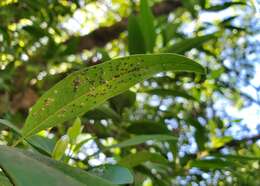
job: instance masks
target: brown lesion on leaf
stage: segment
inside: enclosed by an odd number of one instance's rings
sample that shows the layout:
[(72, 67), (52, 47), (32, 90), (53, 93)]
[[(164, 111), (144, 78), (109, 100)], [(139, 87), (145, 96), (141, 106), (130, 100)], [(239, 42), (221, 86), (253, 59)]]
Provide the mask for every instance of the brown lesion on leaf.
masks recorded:
[(76, 92), (78, 88), (79, 88), (81, 84), (81, 80), (80, 77), (76, 77), (73, 81), (73, 88), (74, 92)]

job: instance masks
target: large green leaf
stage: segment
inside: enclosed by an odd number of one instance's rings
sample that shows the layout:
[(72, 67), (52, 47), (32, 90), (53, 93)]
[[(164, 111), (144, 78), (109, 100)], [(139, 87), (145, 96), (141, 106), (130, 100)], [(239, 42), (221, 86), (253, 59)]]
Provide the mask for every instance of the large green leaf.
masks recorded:
[(22, 130), (23, 137), (28, 137), (44, 129), (55, 126), (76, 116), (81, 115), (104, 102), (108, 99), (125, 91), (137, 83), (144, 80), (161, 71), (183, 71), (200, 73), (204, 73), (204, 68), (200, 65), (192, 60), (180, 55), (174, 54), (155, 54), (151, 55), (137, 55), (114, 59), (104, 63), (77, 71), (71, 74), (54, 86), (41, 97), (33, 107)]
[(153, 49), (155, 44), (156, 34), (154, 24), (154, 17), (151, 10), (149, 6), (148, 0), (141, 0), (140, 3), (140, 17), (139, 21), (140, 25), (143, 35), (145, 41), (146, 51), (153, 52)]
[(153, 153), (146, 151), (142, 151), (134, 154), (131, 154), (123, 158), (119, 161), (119, 164), (124, 166), (127, 167), (132, 168), (136, 166), (141, 164), (142, 163), (149, 161), (155, 163), (163, 164), (167, 164), (169, 162), (164, 157), (157, 153)]
[(112, 147), (118, 147), (120, 148), (125, 147), (132, 146), (144, 143), (147, 141), (151, 140), (158, 141), (176, 141), (177, 139), (176, 137), (169, 135), (163, 135), (156, 134), (152, 135), (141, 135), (135, 136), (129, 139), (115, 145), (111, 146)]
[(133, 183), (134, 179), (132, 174), (129, 169), (126, 168), (118, 165), (104, 165), (104, 166), (96, 168), (94, 168), (91, 172), (98, 176), (110, 181), (111, 182), (115, 184), (129, 184)]
[(47, 186), (45, 185), (58, 186), (62, 185), (71, 186), (116, 186), (110, 182), (80, 169), (74, 168), (59, 162), (53, 160), (44, 156), (27, 151), (5, 146), (0, 146), (0, 166), (8, 175), (12, 183), (16, 186)]
[(215, 34), (207, 34), (209, 35), (200, 36), (192, 38), (183, 39), (183, 40), (179, 42), (164, 48), (160, 51), (165, 52), (169, 52), (182, 54), (187, 51), (191, 50), (192, 48), (196, 48), (201, 46), (204, 43), (216, 37)]

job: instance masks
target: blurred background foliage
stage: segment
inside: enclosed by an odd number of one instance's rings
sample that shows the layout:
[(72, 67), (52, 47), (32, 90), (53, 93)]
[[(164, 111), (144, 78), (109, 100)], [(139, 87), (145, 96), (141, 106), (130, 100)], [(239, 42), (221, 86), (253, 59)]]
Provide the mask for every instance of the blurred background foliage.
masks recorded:
[[(161, 73), (148, 80), (133, 87), (128, 91), (109, 100), (107, 102), (77, 119), (39, 133), (36, 146), (45, 147), (45, 154), (73, 166), (92, 171), (105, 165), (118, 163), (133, 170), (135, 182), (135, 186), (202, 185), (259, 185), (260, 181), (259, 159), (250, 157), (260, 157), (259, 141), (260, 136), (259, 121), (260, 91), (259, 76), (259, 62), (260, 44), (259, 37), (260, 25), (257, 1), (201, 0), (151, 0), (141, 2), (134, 0), (0, 0), (0, 118), (10, 122), (18, 128), (22, 127), (30, 108), (43, 93), (71, 72), (101, 63), (115, 57), (133, 54), (166, 52), (183, 54), (197, 61), (207, 69), (206, 77), (198, 76), (188, 73)], [(150, 141), (146, 143), (129, 147), (107, 149), (106, 147), (135, 136), (150, 134), (169, 134), (178, 138), (177, 142), (160, 142)], [(0, 144), (11, 145), (19, 138), (12, 130), (4, 125), (0, 125)], [(74, 140), (65, 142), (65, 147), (57, 152), (57, 144), (63, 143), (66, 132)], [(239, 114), (244, 108), (250, 108), (245, 118)], [(25, 143), (18, 146), (38, 150)], [(68, 132), (72, 123), (76, 134)]]

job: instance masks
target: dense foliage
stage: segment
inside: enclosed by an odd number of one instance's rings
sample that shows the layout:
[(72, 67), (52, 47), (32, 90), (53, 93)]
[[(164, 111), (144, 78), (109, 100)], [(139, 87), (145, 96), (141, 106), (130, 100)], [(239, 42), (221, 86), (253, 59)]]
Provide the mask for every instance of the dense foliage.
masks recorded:
[(197, 0), (15, 0), (0, 0), (0, 186), (57, 186), (61, 185), (72, 186), (109, 186), (115, 185), (150, 186), (191, 185), (260, 185), (260, 168), (259, 127), (255, 127), (253, 131), (247, 127), (251, 124), (229, 112), (231, 107), (239, 111), (249, 107), (260, 108), (260, 84), (255, 83), (255, 66), (259, 62), (260, 44), (258, 40), (260, 31), (258, 7), (255, 1)]

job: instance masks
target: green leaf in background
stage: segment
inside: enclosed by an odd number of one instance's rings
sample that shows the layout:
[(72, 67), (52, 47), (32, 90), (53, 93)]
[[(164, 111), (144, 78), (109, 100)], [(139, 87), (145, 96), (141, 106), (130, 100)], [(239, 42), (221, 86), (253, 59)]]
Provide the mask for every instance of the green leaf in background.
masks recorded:
[(173, 39), (176, 36), (178, 28), (180, 27), (181, 23), (181, 22), (174, 23), (170, 22), (168, 23), (163, 27), (161, 33), (162, 31), (163, 42), (163, 46), (165, 47), (169, 41)]
[(133, 134), (171, 134), (171, 131), (167, 128), (166, 124), (162, 122), (157, 122), (149, 121), (143, 120), (145, 121), (135, 121), (130, 123), (130, 126), (127, 127), (127, 131)]
[(156, 141), (176, 141), (177, 139), (176, 137), (169, 135), (163, 135), (156, 134), (152, 135), (141, 135), (135, 136), (129, 139), (115, 145), (110, 146), (110, 148), (118, 147), (121, 148), (131, 146), (138, 145), (146, 142), (147, 141), (151, 140)]
[(217, 148), (221, 147), (232, 140), (233, 138), (230, 136), (226, 136), (220, 137), (212, 136), (211, 141), (211, 142), (213, 148)]
[(0, 120), (0, 124), (1, 124), (11, 129), (15, 132), (20, 135), (21, 133), (20, 129), (18, 128), (13, 124), (7, 120), (1, 119)]
[(122, 158), (118, 163), (123, 166), (130, 168), (132, 168), (145, 162), (149, 161), (155, 163), (164, 164), (168, 164), (168, 160), (164, 158), (164, 157), (157, 153), (153, 153), (146, 151), (143, 151), (135, 153)]
[(191, 117), (190, 116), (187, 120), (189, 124), (193, 126), (195, 128), (195, 132), (194, 134), (195, 140), (197, 144), (199, 150), (201, 151), (205, 149), (205, 142), (209, 141), (208, 140), (207, 132), (205, 127), (201, 125), (201, 123), (195, 118)]
[(94, 119), (95, 121), (95, 119), (99, 120), (104, 119), (111, 119), (115, 121), (119, 121), (121, 120), (121, 116), (115, 111), (109, 107), (104, 105), (102, 105), (98, 107), (92, 110), (91, 110), (84, 115), (89, 119)]
[(192, 38), (183, 39), (183, 40), (179, 42), (169, 46), (162, 49), (161, 52), (169, 52), (182, 54), (187, 51), (191, 50), (192, 48), (196, 48), (201, 46), (204, 43), (214, 38), (216, 38), (215, 34), (207, 34), (209, 35), (199, 36)]
[(2, 173), (0, 169), (0, 186), (13, 186), (13, 185), (9, 180), (4, 174), (3, 171)]
[(34, 135), (30, 137), (25, 140), (33, 147), (40, 152), (46, 155), (51, 156), (52, 153), (55, 146), (55, 139), (49, 139), (49, 138), (37, 135)]
[(252, 156), (245, 156), (239, 155), (225, 154), (227, 155), (219, 154), (214, 154), (213, 157), (218, 158), (227, 159), (225, 160), (234, 161), (244, 162), (247, 161), (260, 161), (260, 157)]
[(91, 169), (91, 173), (93, 173), (98, 176), (103, 178), (115, 184), (129, 184), (133, 183), (134, 179), (132, 174), (127, 168), (117, 165), (104, 165), (104, 166), (96, 168), (95, 167), (92, 171)]
[(59, 139), (55, 145), (55, 146), (52, 153), (52, 157), (56, 160), (60, 160), (63, 156), (68, 146), (70, 138), (69, 140), (69, 137), (66, 135), (63, 136)]
[(141, 30), (137, 17), (133, 15), (130, 15), (128, 19), (128, 50), (130, 54), (141, 54), (146, 52), (145, 46), (145, 42), (144, 37)]
[(233, 163), (232, 162), (220, 159), (204, 159), (202, 160), (193, 160), (189, 162), (189, 167), (195, 167), (203, 169), (221, 169), (233, 166), (235, 164)]
[(197, 18), (198, 13), (196, 9), (195, 9), (197, 2), (197, 0), (183, 0), (185, 1), (181, 1), (181, 2), (185, 8), (189, 11), (193, 18)]
[(144, 92), (150, 94), (159, 96), (164, 97), (168, 96), (179, 97), (186, 98), (184, 99), (196, 100), (196, 99), (187, 93), (183, 91), (178, 90), (164, 89), (153, 89), (149, 90), (145, 90)]
[(234, 5), (246, 5), (246, 3), (244, 2), (227, 2), (217, 5), (206, 8), (205, 10), (210, 11), (220, 11), (230, 7)]
[[(26, 139), (26, 142), (29, 144), (35, 149), (40, 152), (46, 155), (51, 156), (51, 154), (53, 150), (55, 143), (56, 142), (52, 139), (49, 139), (49, 138), (37, 135), (33, 135)], [(11, 129), (17, 134), (20, 136), (21, 136), (21, 132), (19, 128), (18, 128), (12, 123), (7, 120), (0, 119), (0, 124), (1, 124)]]
[(78, 136), (81, 132), (82, 128), (81, 125), (81, 121), (79, 117), (77, 117), (74, 122), (72, 126), (68, 129), (67, 134), (69, 138), (71, 144), (75, 144), (76, 140)]
[(202, 8), (204, 9), (206, 5), (206, 0), (198, 0), (199, 4), (201, 7)]
[(12, 183), (16, 186), (48, 186), (46, 185), (55, 186), (59, 186), (63, 185), (70, 186), (93, 186), (91, 185), (100, 186), (115, 186), (115, 184), (96, 176), (89, 173), (80, 169), (74, 168), (64, 164), (60, 162), (58, 162), (40, 154), (14, 148), (5, 146), (0, 146), (0, 166), (8, 175)]
[(145, 41), (146, 51), (151, 52), (153, 52), (153, 49), (155, 45), (156, 35), (154, 23), (154, 17), (151, 10), (149, 6), (148, 0), (141, 0), (140, 3), (140, 14), (139, 21), (140, 25), (143, 35)]
[(71, 74), (54, 86), (41, 97), (33, 107), (29, 115), (26, 120), (22, 133), (24, 138), (28, 137), (44, 129), (55, 126), (76, 116), (79, 116), (104, 102), (108, 99), (125, 91), (137, 83), (146, 79), (159, 72), (166, 71), (170, 71), (177, 72), (182, 71), (200, 73), (204, 73), (204, 68), (200, 65), (192, 60), (180, 55), (174, 54), (148, 54), (146, 55), (137, 55), (114, 59), (104, 63), (77, 71)]
[(117, 113), (122, 114), (123, 110), (126, 108), (133, 106), (136, 100), (136, 93), (133, 92), (128, 90), (128, 91), (125, 92), (116, 96), (111, 98), (109, 101), (111, 108), (113, 108)]

